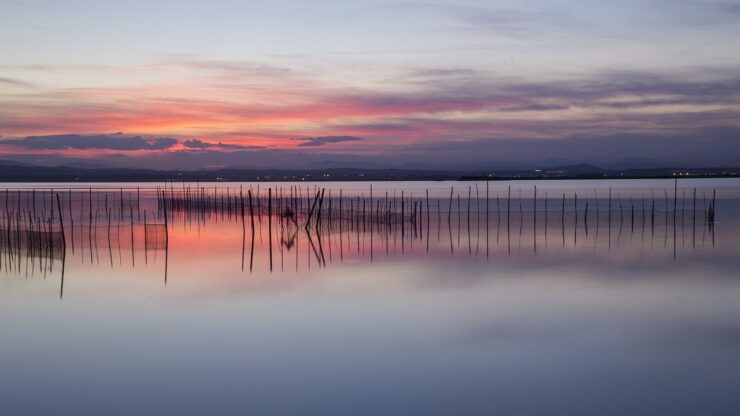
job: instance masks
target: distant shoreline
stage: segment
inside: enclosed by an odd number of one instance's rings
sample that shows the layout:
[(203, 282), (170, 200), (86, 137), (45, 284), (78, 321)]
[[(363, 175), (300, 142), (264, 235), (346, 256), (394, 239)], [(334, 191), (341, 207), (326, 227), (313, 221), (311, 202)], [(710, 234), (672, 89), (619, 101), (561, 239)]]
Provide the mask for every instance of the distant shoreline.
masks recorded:
[(546, 169), (497, 170), (485, 171), (446, 171), (391, 169), (269, 169), (221, 169), (196, 171), (127, 169), (123, 168), (105, 169), (96, 169), (69, 167), (9, 166), (0, 166), (0, 182), (14, 183), (35, 182), (153, 182), (311, 182), (416, 181), (484, 181), (541, 180), (644, 179), (731, 178), (740, 177), (740, 168), (732, 167), (622, 169), (624, 170), (604, 169), (589, 165), (575, 165)]

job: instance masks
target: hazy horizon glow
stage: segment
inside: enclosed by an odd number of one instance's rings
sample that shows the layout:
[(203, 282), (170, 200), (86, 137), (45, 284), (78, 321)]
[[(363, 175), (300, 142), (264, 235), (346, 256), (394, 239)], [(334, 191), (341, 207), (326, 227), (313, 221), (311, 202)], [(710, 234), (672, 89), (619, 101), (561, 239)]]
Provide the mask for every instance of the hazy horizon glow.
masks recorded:
[[(740, 138), (740, 65), (733, 41), (740, 36), (740, 2), (673, 2), (665, 0), (580, 3), (562, 0), (530, 2), (391, 3), (367, 1), (278, 2), (264, 4), (134, 1), (115, 5), (81, 1), (61, 5), (48, 1), (4, 2), (0, 6), (0, 56), (0, 158), (52, 163), (91, 158), (129, 166), (211, 166), (293, 164), (300, 160), (336, 160), (343, 164), (370, 162), (437, 164), (453, 155), (457, 163), (501, 163), (505, 156), (510, 162), (571, 161), (567, 143), (577, 141), (593, 148), (572, 161), (618, 163), (626, 154), (603, 159), (604, 143), (617, 148), (621, 140), (663, 143), (664, 153), (629, 154), (654, 163), (740, 163), (740, 157), (727, 151)], [(696, 155), (717, 144), (724, 148), (703, 158)]]

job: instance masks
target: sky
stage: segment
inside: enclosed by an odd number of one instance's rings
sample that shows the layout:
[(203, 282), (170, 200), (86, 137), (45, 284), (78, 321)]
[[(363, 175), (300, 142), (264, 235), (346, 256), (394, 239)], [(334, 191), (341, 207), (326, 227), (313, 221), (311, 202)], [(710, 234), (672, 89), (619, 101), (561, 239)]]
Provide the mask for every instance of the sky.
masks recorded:
[(470, 168), (550, 167), (584, 162), (605, 167), (740, 166), (740, 0), (716, 1), (573, 1), (569, 0), (406, 2), (364, 0), (268, 1), (36, 1), (0, 0), (0, 159), (30, 164), (193, 169), (224, 167), (281, 168), (329, 167)]

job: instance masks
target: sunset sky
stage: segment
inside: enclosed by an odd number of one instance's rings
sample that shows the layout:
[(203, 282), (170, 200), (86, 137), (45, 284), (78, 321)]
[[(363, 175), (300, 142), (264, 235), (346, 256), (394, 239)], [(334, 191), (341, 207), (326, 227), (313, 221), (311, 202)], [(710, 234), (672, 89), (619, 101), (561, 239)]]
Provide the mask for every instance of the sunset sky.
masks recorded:
[(0, 0), (0, 159), (48, 165), (79, 164), (157, 168), (256, 167), (425, 167), (486, 168), (589, 163), (605, 166), (740, 166), (740, 1), (568, 1), (461, 1), (438, 3), (361, 0), (275, 1), (44, 1)]

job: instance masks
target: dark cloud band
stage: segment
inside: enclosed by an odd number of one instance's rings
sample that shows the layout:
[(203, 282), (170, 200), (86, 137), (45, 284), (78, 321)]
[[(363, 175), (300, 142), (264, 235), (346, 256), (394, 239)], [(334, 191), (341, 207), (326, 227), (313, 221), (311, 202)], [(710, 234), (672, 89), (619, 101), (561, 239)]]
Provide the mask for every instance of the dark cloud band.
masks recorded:
[(17, 139), (4, 140), (1, 144), (33, 150), (64, 150), (69, 149), (86, 150), (90, 149), (101, 150), (134, 151), (139, 150), (166, 150), (176, 145), (179, 140), (172, 138), (146, 138), (139, 136), (126, 136), (121, 134), (105, 135), (85, 135), (68, 134), (64, 135), (34, 136)]
[(322, 146), (328, 144), (338, 143), (343, 142), (352, 142), (361, 141), (363, 138), (352, 136), (323, 136), (321, 137), (297, 138), (296, 140), (303, 141), (297, 146), (304, 147), (315, 147)]
[(264, 148), (261, 146), (246, 145), (230, 144), (225, 144), (220, 142), (214, 143), (203, 141), (199, 139), (190, 139), (183, 142), (183, 146), (188, 149), (195, 150), (240, 150), (259, 149)]

